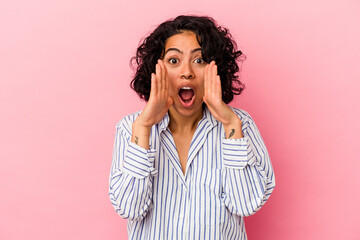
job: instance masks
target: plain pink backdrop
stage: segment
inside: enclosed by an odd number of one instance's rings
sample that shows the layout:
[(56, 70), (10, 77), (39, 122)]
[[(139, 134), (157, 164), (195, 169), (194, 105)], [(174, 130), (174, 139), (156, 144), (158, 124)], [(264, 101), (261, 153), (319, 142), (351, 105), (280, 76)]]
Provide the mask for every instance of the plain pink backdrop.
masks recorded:
[(359, 220), (359, 206), (360, 160), (356, 152), (359, 147), (360, 87), (360, 2), (356, 0), (311, 0), (293, 1), (283, 0), (261, 1), (142, 1), (82, 0), (48, 1), (2, 0), (0, 7), (0, 239), (126, 239), (126, 222), (117, 215), (110, 203), (108, 195), (108, 181), (116, 123), (125, 115), (143, 108), (144, 104), (128, 86), (133, 73), (128, 64), (140, 41), (160, 23), (179, 14), (211, 15), (220, 24), (229, 28), (240, 48), (247, 56), (241, 76), (247, 88), (231, 105), (246, 110), (251, 114), (260, 130), (269, 152), (275, 170), (277, 187), (261, 211), (245, 220), (249, 239), (329, 239), (360, 239)]

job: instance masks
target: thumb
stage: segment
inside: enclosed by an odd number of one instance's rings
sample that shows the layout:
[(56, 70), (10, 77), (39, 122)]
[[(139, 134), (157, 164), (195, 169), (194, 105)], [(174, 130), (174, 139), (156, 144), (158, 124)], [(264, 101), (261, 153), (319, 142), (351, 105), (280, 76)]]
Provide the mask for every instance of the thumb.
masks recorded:
[(174, 101), (172, 97), (170, 95), (167, 100), (167, 103), (166, 108), (169, 109), (172, 104), (173, 106)]
[(167, 102), (165, 108), (162, 109), (161, 114), (163, 117), (169, 109), (171, 105), (173, 105), (174, 100), (173, 99), (172, 97), (168, 97)]
[(207, 101), (207, 99), (204, 95), (203, 100), (203, 102), (207, 105), (209, 105)]

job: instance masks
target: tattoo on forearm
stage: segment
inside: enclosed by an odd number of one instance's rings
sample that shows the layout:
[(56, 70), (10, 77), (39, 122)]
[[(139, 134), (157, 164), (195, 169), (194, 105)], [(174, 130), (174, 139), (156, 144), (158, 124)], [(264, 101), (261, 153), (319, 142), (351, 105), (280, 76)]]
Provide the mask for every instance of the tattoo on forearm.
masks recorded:
[(134, 139), (135, 143), (136, 144), (138, 145), (138, 138), (139, 137), (135, 136), (135, 141)]
[(229, 135), (229, 139), (230, 138), (234, 135), (235, 131), (235, 129), (231, 129), (231, 131)]

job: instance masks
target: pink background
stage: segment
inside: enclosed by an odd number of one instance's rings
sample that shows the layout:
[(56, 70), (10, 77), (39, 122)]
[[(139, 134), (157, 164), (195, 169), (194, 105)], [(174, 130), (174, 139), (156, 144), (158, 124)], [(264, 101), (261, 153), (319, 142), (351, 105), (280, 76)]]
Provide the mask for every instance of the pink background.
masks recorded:
[(141, 109), (145, 105), (129, 87), (132, 71), (129, 67), (129, 60), (134, 54), (140, 40), (165, 19), (188, 13), (209, 15), (230, 29), (240, 48), (248, 57), (243, 66), (242, 77), (247, 90), (230, 105), (242, 108), (250, 113), (259, 127), (271, 157), (275, 171), (277, 185), (272, 195), (260, 212), (245, 219), (249, 239), (360, 239), (359, 221), (360, 177), (359, 143), (360, 39), (360, 4), (358, 0), (291, 1), (285, 0), (259, 1), (160, 1), (67, 0), (63, 1), (26, 0), (5, 0), (0, 3), (0, 239), (126, 239), (126, 222), (117, 215), (110, 203), (108, 195), (108, 181), (116, 123), (125, 115)]

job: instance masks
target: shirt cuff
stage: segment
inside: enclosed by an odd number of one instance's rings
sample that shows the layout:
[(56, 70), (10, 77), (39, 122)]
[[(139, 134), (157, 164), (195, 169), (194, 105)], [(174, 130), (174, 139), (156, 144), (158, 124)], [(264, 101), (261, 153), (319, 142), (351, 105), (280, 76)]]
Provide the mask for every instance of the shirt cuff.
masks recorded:
[(247, 135), (242, 138), (238, 139), (227, 139), (223, 138), (223, 163), (226, 168), (241, 169), (243, 169), (247, 164), (252, 165), (256, 164), (255, 163), (255, 157), (253, 152), (249, 144), (249, 140)]
[(149, 174), (154, 175), (155, 175), (159, 172), (154, 168), (154, 163), (156, 150), (154, 149), (147, 150), (147, 149), (141, 147), (130, 141), (125, 155), (125, 162), (124, 160), (122, 171), (137, 178), (144, 178), (148, 176)]

